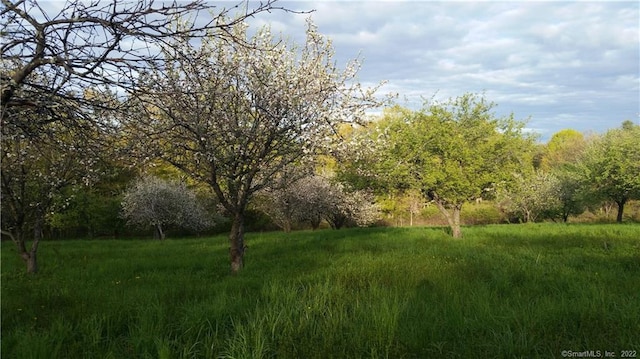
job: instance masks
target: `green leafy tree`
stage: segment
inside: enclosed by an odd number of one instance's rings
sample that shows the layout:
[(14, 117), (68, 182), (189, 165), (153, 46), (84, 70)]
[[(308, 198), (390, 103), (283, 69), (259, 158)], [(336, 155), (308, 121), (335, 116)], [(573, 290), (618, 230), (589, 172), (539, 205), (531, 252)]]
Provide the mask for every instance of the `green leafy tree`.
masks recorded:
[(510, 179), (512, 175), (530, 166), (533, 140), (522, 133), (523, 123), (514, 120), (513, 115), (503, 118), (496, 118), (492, 111), (495, 105), (474, 94), (466, 94), (442, 103), (427, 103), (423, 110), (415, 112), (396, 107), (386, 113), (377, 126), (366, 129), (363, 134), (355, 139), (354, 145), (359, 147), (361, 152), (355, 156), (350, 173), (382, 183), (381, 187), (408, 188), (417, 190), (430, 201), (434, 203), (447, 220), (454, 237), (461, 237), (460, 212), (465, 203), (481, 197), (485, 191), (496, 183)]
[(557, 194), (559, 203), (554, 213), (548, 212), (553, 217), (560, 217), (566, 223), (571, 215), (578, 215), (584, 212), (590, 203), (590, 197), (587, 193), (583, 175), (579, 169), (579, 165), (588, 143), (583, 134), (575, 130), (569, 129), (565, 129), (554, 134), (546, 145), (541, 167), (542, 170), (551, 173), (557, 182)]
[(587, 141), (581, 132), (571, 129), (564, 129), (554, 134), (545, 146), (541, 167), (545, 170), (550, 170), (568, 164), (575, 164), (580, 160), (587, 145)]
[(640, 140), (640, 126), (634, 124), (630, 121), (625, 121), (621, 128), (609, 130), (606, 134), (591, 143), (585, 154), (583, 165), (586, 181), (594, 195), (606, 200), (613, 200), (618, 205), (617, 222), (622, 222), (625, 204), (631, 199), (640, 199)]

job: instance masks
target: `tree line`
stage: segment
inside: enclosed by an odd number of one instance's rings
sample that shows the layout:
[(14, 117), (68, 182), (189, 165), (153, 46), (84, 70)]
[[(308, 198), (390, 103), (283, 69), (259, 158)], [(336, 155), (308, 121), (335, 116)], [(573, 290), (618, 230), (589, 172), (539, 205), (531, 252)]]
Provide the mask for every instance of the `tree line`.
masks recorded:
[(344, 163), (338, 176), (358, 187), (375, 189), (379, 195), (411, 199), (409, 211), (415, 211), (416, 203), (434, 203), (447, 221), (454, 237), (461, 237), (460, 214), (466, 204), (484, 200), (491, 200), (510, 222), (532, 222), (538, 220), (557, 220), (567, 222), (570, 216), (575, 216), (608, 203), (617, 205), (617, 222), (622, 222), (625, 204), (640, 197), (640, 126), (625, 120), (619, 128), (611, 129), (602, 135), (593, 134), (587, 135), (571, 129), (562, 130), (552, 136), (547, 144), (538, 143), (535, 135), (524, 131), (525, 121), (514, 120), (514, 114), (499, 119), (493, 112), (496, 104), (489, 102), (482, 95), (469, 93), (442, 102), (428, 101), (422, 110), (414, 111), (397, 106), (386, 109), (380, 119), (357, 131), (348, 144)]
[[(261, 212), (286, 231), (303, 222), (315, 229), (324, 221), (334, 227), (374, 224), (381, 210), (376, 197), (413, 192), (437, 206), (448, 221), (453, 237), (461, 237), (460, 214), (465, 203), (480, 198), (495, 198), (505, 210), (526, 220), (535, 220), (544, 211), (563, 213), (565, 220), (586, 205), (586, 198), (610, 199), (619, 204), (619, 221), (626, 201), (639, 197), (638, 127), (629, 122), (603, 136), (583, 141), (584, 152), (575, 150), (568, 134), (551, 141), (544, 155), (514, 116), (498, 119), (492, 111), (495, 105), (478, 94), (468, 94), (443, 102), (429, 101), (422, 110), (414, 111), (395, 106), (388, 107), (380, 118), (372, 119), (366, 111), (386, 104), (375, 95), (378, 87), (366, 88), (357, 82), (358, 58), (340, 67), (334, 62), (332, 44), (309, 19), (304, 43), (296, 44), (264, 27), (251, 34), (245, 19), (270, 10), (290, 11), (265, 1), (253, 9), (219, 8), (202, 1), (166, 3), (110, 3), (70, 1), (54, 14), (34, 2), (2, 0), (2, 33), (7, 40), (2, 46), (1, 76), (2, 80), (2, 235), (13, 240), (30, 273), (37, 272), (37, 249), (46, 232), (77, 227), (90, 234), (107, 227), (116, 235), (126, 224), (153, 228), (156, 238), (164, 238), (167, 226), (181, 226), (196, 233), (223, 221), (228, 222), (231, 272), (241, 271), (246, 247), (243, 239), (248, 219)], [(205, 20), (194, 15), (206, 12)], [(580, 152), (579, 159), (567, 157)]]

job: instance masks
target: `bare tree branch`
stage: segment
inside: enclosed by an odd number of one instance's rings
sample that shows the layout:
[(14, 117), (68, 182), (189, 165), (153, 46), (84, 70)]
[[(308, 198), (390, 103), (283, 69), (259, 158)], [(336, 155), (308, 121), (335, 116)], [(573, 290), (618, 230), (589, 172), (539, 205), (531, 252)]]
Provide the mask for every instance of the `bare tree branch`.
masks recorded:
[[(221, 38), (234, 43), (242, 43), (244, 39), (233, 37), (232, 28), (246, 19), (262, 12), (276, 10), (291, 11), (274, 5), (276, 0), (261, 2), (253, 8), (248, 8), (248, 2), (240, 2), (232, 7), (220, 8), (203, 0), (193, 0), (188, 2), (122, 1), (118, 0), (85, 2), (78, 0), (67, 1), (61, 9), (53, 11), (42, 6), (36, 1), (22, 1), (1, 0), (4, 8), (0, 14), (1, 21), (0, 30), (5, 41), (0, 48), (2, 60), (0, 69), (1, 85), (1, 113), (3, 120), (6, 112), (10, 108), (28, 105), (41, 107), (51, 105), (51, 101), (40, 98), (36, 101), (36, 94), (45, 93), (69, 96), (82, 101), (84, 88), (118, 88), (120, 93), (131, 92), (135, 87), (142, 72), (162, 66), (160, 51), (170, 40), (179, 37), (194, 39), (207, 35)], [(48, 89), (38, 88), (31, 79), (36, 72), (54, 79)], [(247, 9), (241, 13), (234, 14), (242, 5)], [(19, 96), (17, 89), (23, 89)]]

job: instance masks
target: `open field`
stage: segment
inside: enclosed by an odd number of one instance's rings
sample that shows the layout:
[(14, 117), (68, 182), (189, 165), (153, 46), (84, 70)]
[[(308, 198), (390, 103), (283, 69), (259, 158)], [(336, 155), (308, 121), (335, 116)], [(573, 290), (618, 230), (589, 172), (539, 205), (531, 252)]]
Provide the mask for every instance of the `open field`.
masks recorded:
[(40, 250), (41, 272), (33, 277), (26, 275), (12, 243), (2, 243), (2, 343), (2, 356), (8, 358), (438, 358), (561, 358), (564, 350), (614, 352), (619, 359), (623, 351), (640, 352), (640, 225), (578, 225), (538, 224), (465, 227), (463, 240), (453, 240), (437, 228), (383, 228), (247, 234), (248, 249), (245, 270), (237, 277), (229, 276), (226, 237), (157, 241), (129, 240), (44, 242)]

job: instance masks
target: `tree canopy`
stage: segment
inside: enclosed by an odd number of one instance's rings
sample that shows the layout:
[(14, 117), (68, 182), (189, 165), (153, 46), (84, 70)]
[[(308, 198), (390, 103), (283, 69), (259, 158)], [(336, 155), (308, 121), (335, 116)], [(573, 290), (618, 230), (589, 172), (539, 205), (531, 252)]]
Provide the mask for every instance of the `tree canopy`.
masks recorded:
[(628, 199), (640, 199), (640, 141), (640, 127), (627, 120), (621, 128), (610, 130), (600, 138), (593, 141), (586, 151), (583, 162), (584, 178), (594, 196), (599, 196), (614, 201), (618, 206), (617, 221), (622, 223), (624, 207)]
[(494, 104), (475, 94), (465, 94), (442, 103), (436, 102), (427, 103), (423, 110), (413, 112), (399, 107), (387, 112), (379, 123), (365, 130), (355, 141), (361, 145), (361, 155), (355, 155), (355, 172), (381, 180), (388, 187), (416, 189), (436, 204), (449, 223), (454, 237), (460, 237), (460, 211), (464, 203), (479, 198), (494, 185), (531, 166), (530, 157), (533, 139), (522, 133), (523, 123), (514, 120), (513, 115), (503, 118), (497, 118), (492, 111)]
[(309, 20), (306, 41), (302, 47), (274, 37), (268, 28), (263, 28), (250, 38), (244, 25), (234, 27), (232, 37), (243, 39), (246, 46), (237, 46), (217, 37), (205, 37), (196, 49), (188, 39), (178, 39), (165, 50), (167, 65), (146, 74), (144, 92), (151, 95), (141, 97), (139, 116), (132, 117), (131, 130), (144, 136), (142, 143), (154, 150), (153, 154), (172, 164), (192, 177), (209, 185), (232, 220), (230, 237), (232, 270), (236, 272), (241, 268), (244, 250), (243, 223), (247, 205), (256, 192), (274, 185), (278, 174), (291, 165), (312, 161), (316, 155), (327, 152), (336, 137), (337, 126), (344, 122), (357, 122), (364, 119), (366, 109), (378, 104), (373, 89), (363, 89), (355, 79), (359, 66), (357, 61), (349, 63), (343, 71), (334, 63), (332, 43), (318, 33), (315, 27)]

